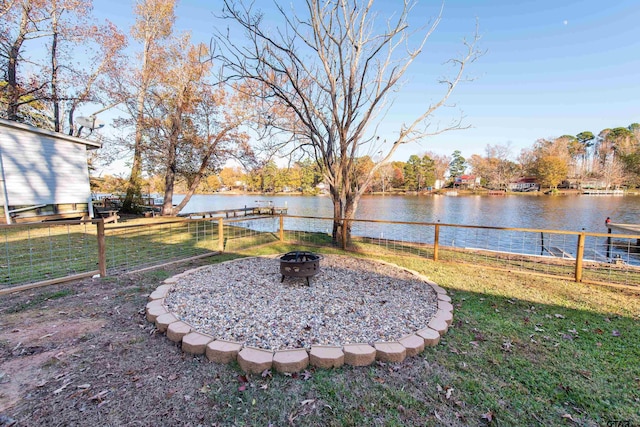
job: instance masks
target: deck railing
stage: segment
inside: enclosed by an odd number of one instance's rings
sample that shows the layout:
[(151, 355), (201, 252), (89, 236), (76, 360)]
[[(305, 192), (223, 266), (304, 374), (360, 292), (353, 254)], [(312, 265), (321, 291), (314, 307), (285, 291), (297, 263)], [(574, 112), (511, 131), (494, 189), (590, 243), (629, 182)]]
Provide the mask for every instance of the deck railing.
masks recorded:
[(409, 256), (437, 262), (467, 263), (488, 268), (548, 275), (578, 282), (640, 287), (640, 236), (636, 235), (496, 227), (435, 223), (370, 220), (364, 219), (350, 220), (351, 240), (336, 242), (332, 238), (333, 218), (280, 215), (276, 216), (224, 219), (218, 218), (153, 220), (142, 224), (105, 224), (103, 220), (0, 225), (0, 242), (3, 246), (0, 255), (0, 294), (22, 289), (91, 276), (106, 276), (148, 268), (172, 262), (209, 256), (223, 252), (234, 252), (273, 242), (281, 242), (322, 247), (336, 247), (347, 251), (372, 254), (382, 257)]

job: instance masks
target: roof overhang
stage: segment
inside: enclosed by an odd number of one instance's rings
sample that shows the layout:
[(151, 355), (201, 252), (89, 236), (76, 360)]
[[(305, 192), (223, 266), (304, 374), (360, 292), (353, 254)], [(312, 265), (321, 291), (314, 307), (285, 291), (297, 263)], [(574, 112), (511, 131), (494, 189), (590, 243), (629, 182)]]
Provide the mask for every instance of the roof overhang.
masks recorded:
[(99, 142), (85, 139), (43, 129), (17, 122), (4, 119), (0, 119), (0, 129), (12, 129), (25, 131), (44, 136), (68, 141), (74, 143), (86, 145), (88, 150), (101, 148), (102, 144)]

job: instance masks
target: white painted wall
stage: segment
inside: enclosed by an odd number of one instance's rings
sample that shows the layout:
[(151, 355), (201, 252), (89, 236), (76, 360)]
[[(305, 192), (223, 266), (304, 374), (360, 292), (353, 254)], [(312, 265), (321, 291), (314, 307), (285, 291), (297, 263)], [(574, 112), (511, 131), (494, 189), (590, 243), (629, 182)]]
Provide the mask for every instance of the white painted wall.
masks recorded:
[(0, 152), (4, 174), (4, 181), (9, 206), (72, 203), (87, 203), (90, 198), (90, 191), (87, 161), (87, 147), (96, 148), (100, 146), (98, 143), (3, 120), (0, 120)]

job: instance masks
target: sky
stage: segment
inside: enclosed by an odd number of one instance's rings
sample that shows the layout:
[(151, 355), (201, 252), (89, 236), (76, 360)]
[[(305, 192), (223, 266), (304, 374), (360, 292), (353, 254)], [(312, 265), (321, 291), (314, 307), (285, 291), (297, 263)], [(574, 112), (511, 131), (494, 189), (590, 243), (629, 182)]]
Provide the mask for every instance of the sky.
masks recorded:
[[(484, 153), (486, 145), (510, 145), (514, 159), (524, 147), (529, 149), (538, 138), (550, 138), (590, 131), (596, 134), (603, 129), (628, 125), (640, 121), (640, 25), (640, 3), (636, 0), (595, 1), (549, 0), (446, 0), (442, 3), (424, 0), (418, 2), (411, 14), (410, 25), (415, 28), (433, 20), (442, 8), (441, 21), (420, 55), (405, 75), (403, 85), (395, 95), (394, 103), (378, 130), (380, 138), (392, 141), (401, 123), (410, 121), (441, 93), (435, 82), (452, 70), (446, 61), (464, 51), (462, 41), (473, 39), (477, 23), (483, 55), (466, 69), (468, 80), (458, 86), (449, 101), (450, 107), (439, 110), (433, 119), (434, 126), (446, 125), (453, 119), (463, 117), (463, 125), (469, 129), (451, 131), (402, 148), (393, 158), (406, 161), (410, 155), (431, 151), (437, 154), (449, 155), (459, 149), (465, 157)], [(178, 4), (176, 31), (191, 31), (193, 41), (209, 41), (216, 25), (222, 25), (215, 17), (223, 7), (219, 1), (181, 0)], [(94, 0), (94, 16), (100, 20), (109, 19), (127, 32), (133, 21), (131, 0)], [(383, 5), (379, 17), (391, 16), (399, 0), (378, 0)], [(260, 0), (259, 7), (268, 7), (269, 0)], [(281, 4), (297, 6), (295, 0)]]

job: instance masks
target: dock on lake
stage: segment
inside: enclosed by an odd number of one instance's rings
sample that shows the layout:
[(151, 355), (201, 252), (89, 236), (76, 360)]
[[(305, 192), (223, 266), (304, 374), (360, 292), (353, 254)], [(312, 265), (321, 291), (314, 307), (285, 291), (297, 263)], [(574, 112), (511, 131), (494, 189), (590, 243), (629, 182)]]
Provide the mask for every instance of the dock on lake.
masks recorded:
[(187, 217), (191, 219), (210, 218), (224, 218), (222, 217), (230, 218), (256, 216), (265, 215), (274, 215), (287, 214), (288, 210), (288, 207), (278, 207), (268, 204), (261, 206), (246, 207), (234, 209), (228, 209), (212, 211), (180, 214), (178, 216), (183, 217)]
[[(640, 236), (640, 229), (640, 224), (628, 224), (610, 223), (606, 225), (610, 234), (613, 231), (617, 231), (621, 232), (625, 234), (636, 235)], [(639, 237), (637, 241), (637, 245), (640, 246), (640, 237)]]

